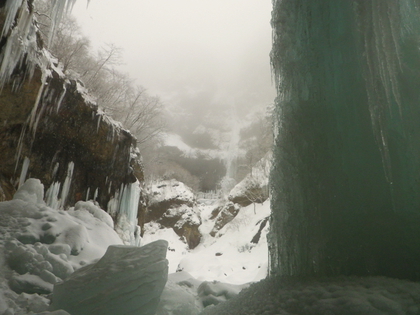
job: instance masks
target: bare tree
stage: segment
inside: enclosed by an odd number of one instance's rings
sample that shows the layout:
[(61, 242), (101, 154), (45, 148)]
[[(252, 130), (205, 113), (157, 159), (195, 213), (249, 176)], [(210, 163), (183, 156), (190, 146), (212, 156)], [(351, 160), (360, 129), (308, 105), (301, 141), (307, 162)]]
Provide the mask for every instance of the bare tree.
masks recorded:
[[(150, 96), (143, 87), (135, 85), (133, 80), (116, 69), (122, 62), (122, 49), (112, 44), (106, 44), (93, 54), (89, 39), (83, 35), (77, 22), (72, 16), (64, 16), (60, 25), (56, 26), (56, 33), (50, 47), (51, 52), (58, 60), (66, 74), (82, 81), (91, 94), (95, 97), (96, 103), (115, 119), (119, 121), (137, 137), (138, 144), (144, 148), (154, 141), (158, 140), (165, 126), (165, 121), (163, 117), (163, 105), (158, 97)], [(51, 1), (37, 0), (35, 10), (38, 17), (38, 25), (46, 43), (50, 31), (51, 21), (48, 15), (51, 8)]]

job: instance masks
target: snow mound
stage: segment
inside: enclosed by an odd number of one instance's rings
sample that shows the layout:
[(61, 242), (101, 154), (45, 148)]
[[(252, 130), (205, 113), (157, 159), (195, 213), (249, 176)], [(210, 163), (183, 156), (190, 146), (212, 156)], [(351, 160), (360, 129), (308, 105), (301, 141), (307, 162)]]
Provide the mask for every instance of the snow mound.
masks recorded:
[(114, 245), (109, 247), (104, 256), (96, 263), (82, 268), (75, 272), (66, 280), (54, 286), (52, 310), (63, 309), (72, 314), (89, 315), (99, 314), (103, 315), (128, 314), (154, 315), (167, 279), (168, 271), (168, 261), (165, 259), (168, 245), (166, 241), (160, 240), (141, 247)]
[[(43, 186), (39, 180), (29, 179), (19, 188), (12, 201), (0, 202), (0, 314), (31, 314), (31, 312), (41, 313), (47, 309), (49, 300), (39, 294), (50, 294), (53, 289), (53, 285), (66, 278), (87, 263), (91, 263), (102, 257), (109, 245), (123, 243), (109, 224), (106, 213), (92, 204), (87, 203), (69, 211), (57, 210), (48, 207), (43, 200)], [(100, 215), (100, 210), (105, 214)]]
[(77, 210), (85, 210), (92, 214), (94, 217), (105, 223), (112, 228), (114, 228), (114, 223), (112, 218), (108, 213), (104, 211), (96, 205), (91, 201), (79, 201), (75, 204), (74, 209)]
[(242, 291), (237, 297), (217, 306), (205, 309), (202, 315), (210, 315), (215, 314), (219, 315), (236, 314), (246, 315), (257, 314), (280, 314), (313, 315), (320, 314), (343, 315), (368, 314), (397, 314), (412, 315), (419, 314), (420, 308), (420, 283), (382, 277), (339, 277), (329, 279), (304, 281), (289, 279), (276, 279), (264, 280)]
[(161, 300), (157, 309), (156, 315), (198, 315), (203, 309), (202, 305), (197, 297), (197, 290), (201, 283), (186, 272), (179, 272), (177, 273), (169, 274), (167, 283), (161, 296)]
[(157, 309), (156, 315), (198, 315), (206, 307), (210, 305), (216, 305), (234, 297), (245, 287), (249, 285), (235, 285), (223, 283), (216, 281), (209, 282), (205, 281), (200, 281), (194, 278), (188, 272), (178, 272), (169, 275), (167, 284), (162, 294), (160, 303)]

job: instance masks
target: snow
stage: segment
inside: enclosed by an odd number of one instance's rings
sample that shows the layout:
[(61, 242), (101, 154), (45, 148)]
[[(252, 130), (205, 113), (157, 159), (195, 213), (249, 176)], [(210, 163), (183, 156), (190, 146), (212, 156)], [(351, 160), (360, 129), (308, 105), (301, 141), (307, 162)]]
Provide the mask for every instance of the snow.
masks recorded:
[(104, 315), (127, 314), (154, 315), (162, 292), (167, 281), (168, 263), (165, 258), (168, 244), (165, 240), (160, 240), (141, 247), (114, 245), (110, 246), (104, 256), (96, 263), (80, 269), (72, 274), (68, 279), (55, 285), (53, 293), (54, 298), (51, 306), (52, 310), (64, 309), (72, 314), (85, 315), (99, 314)]
[[(87, 264), (91, 263), (103, 256), (109, 245), (123, 243), (110, 225), (110, 217), (104, 212), (99, 214), (100, 209), (90, 202), (81, 203), (67, 211), (53, 209), (47, 206), (43, 199), (44, 188), (38, 179), (28, 179), (15, 194), (13, 200), (0, 203), (0, 314), (30, 314), (29, 310), (37, 313), (46, 310), (49, 300), (39, 295), (51, 292), (53, 284), (69, 276), (76, 270)], [(15, 291), (24, 293), (18, 294), (10, 289), (8, 283)], [(32, 293), (30, 299), (26, 293)]]
[(179, 314), (188, 315), (197, 315), (203, 309), (202, 305), (197, 297), (198, 288), (201, 283), (202, 282), (195, 279), (185, 272), (178, 272), (178, 273), (169, 274), (167, 283), (161, 296), (161, 300), (157, 309), (156, 315), (175, 315)]
[(183, 271), (200, 281), (219, 281), (234, 284), (243, 284), (260, 280), (266, 277), (268, 264), (268, 249), (265, 235), (269, 227), (266, 226), (258, 244), (251, 243), (252, 238), (258, 231), (260, 222), (270, 214), (270, 206), (268, 201), (264, 204), (256, 204), (256, 213), (254, 213), (254, 204), (241, 209), (236, 217), (228, 224), (213, 238), (209, 234), (214, 225), (214, 220), (210, 219), (214, 205), (200, 204), (201, 221), (200, 231), (203, 236), (201, 243), (194, 250), (188, 250), (187, 246), (172, 229), (162, 229), (158, 224), (153, 222), (146, 224), (143, 239), (144, 244), (160, 238), (167, 240), (169, 244), (168, 258), (169, 262), (169, 272)]
[(147, 244), (160, 239), (165, 239), (168, 243), (168, 249), (167, 258), (169, 262), (169, 273), (175, 273), (177, 269), (179, 263), (184, 256), (188, 254), (188, 245), (183, 242), (173, 229), (167, 228), (162, 229), (160, 225), (154, 222), (151, 222), (144, 225), (144, 234), (142, 240), (142, 244)]
[[(269, 202), (256, 205), (256, 214), (254, 214), (254, 206), (252, 205), (241, 209), (236, 217), (228, 224), (219, 231), (218, 235), (214, 238), (209, 235), (215, 221), (207, 219), (210, 215), (211, 207), (204, 207), (202, 215), (203, 222), (200, 228), (203, 238), (200, 244), (179, 262), (178, 270), (186, 271), (199, 280), (206, 281), (211, 281), (215, 280), (235, 284), (243, 284), (260, 280), (266, 277), (268, 265), (268, 252), (267, 241), (264, 232), (258, 244), (251, 244), (252, 237), (258, 232), (259, 226), (257, 223), (261, 221), (270, 214), (270, 209)], [(265, 232), (269, 229), (267, 225)]]
[(420, 308), (420, 283), (382, 277), (346, 277), (341, 277), (316, 280), (278, 279), (265, 280), (252, 286), (242, 292), (238, 297), (218, 306), (208, 308), (201, 314), (206, 315), (218, 315), (239, 314), (243, 315), (264, 314), (300, 314), (305, 315), (314, 314), (348, 315), (371, 314), (396, 314), (412, 315), (419, 314)]
[(147, 192), (150, 199), (149, 204), (151, 206), (157, 203), (160, 203), (164, 201), (175, 200), (175, 199), (183, 202), (192, 204), (194, 200), (194, 194), (191, 188), (187, 187), (183, 183), (173, 179), (170, 180), (158, 181), (154, 183), (149, 187)]

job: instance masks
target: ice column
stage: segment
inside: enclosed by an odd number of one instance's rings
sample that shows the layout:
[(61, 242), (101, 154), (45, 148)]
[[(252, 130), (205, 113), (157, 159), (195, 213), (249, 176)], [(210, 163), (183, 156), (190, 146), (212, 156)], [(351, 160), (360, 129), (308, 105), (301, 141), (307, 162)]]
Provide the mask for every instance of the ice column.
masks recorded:
[(140, 241), (139, 236), (139, 232), (137, 224), (137, 218), (138, 208), (140, 196), (140, 185), (138, 181), (126, 185), (122, 185), (121, 190), (119, 193), (119, 209), (117, 217), (117, 223), (115, 229), (122, 239), (125, 244), (136, 245), (138, 246)]
[(282, 275), (314, 276), (349, 275), (381, 275), (420, 280), (420, 246), (420, 112), (419, 108), (420, 90), (420, 52), (417, 45), (420, 34), (420, 8), (415, 0), (402, 0), (338, 1), (334, 0), (274, 0), (272, 13), (273, 41), (271, 59), (278, 94), (275, 115), (276, 133), (271, 181), (272, 189), (272, 211), (270, 255), (272, 272)]

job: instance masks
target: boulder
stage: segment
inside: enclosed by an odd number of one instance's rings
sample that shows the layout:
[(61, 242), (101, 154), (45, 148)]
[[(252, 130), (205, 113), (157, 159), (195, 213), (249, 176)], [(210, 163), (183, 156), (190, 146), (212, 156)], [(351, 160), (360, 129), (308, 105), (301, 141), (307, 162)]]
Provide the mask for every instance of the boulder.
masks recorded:
[(146, 222), (154, 221), (167, 228), (172, 228), (179, 236), (183, 238), (191, 250), (199, 244), (201, 237), (199, 230), (201, 220), (195, 202), (194, 194), (191, 188), (180, 182), (173, 179), (171, 180), (163, 180), (151, 185), (147, 190), (147, 201)]
[(168, 275), (168, 262), (166, 258), (168, 243), (162, 239), (141, 247), (118, 245), (111, 245), (105, 254), (97, 263), (86, 266), (76, 271), (66, 280), (54, 286), (51, 310), (63, 309), (71, 314), (86, 315), (106, 315), (125, 314), (154, 315), (159, 302), (160, 296), (165, 286)]

